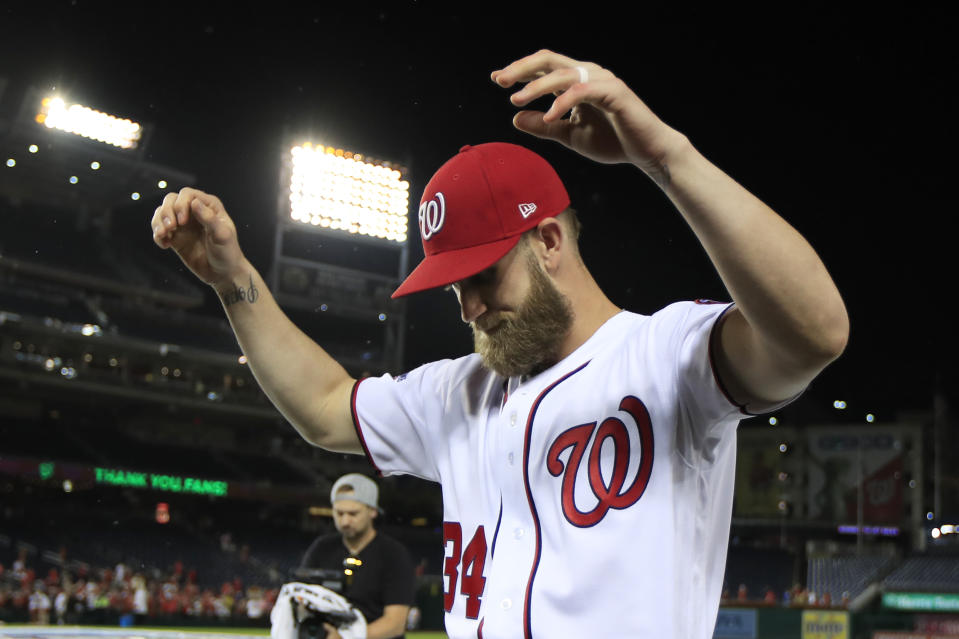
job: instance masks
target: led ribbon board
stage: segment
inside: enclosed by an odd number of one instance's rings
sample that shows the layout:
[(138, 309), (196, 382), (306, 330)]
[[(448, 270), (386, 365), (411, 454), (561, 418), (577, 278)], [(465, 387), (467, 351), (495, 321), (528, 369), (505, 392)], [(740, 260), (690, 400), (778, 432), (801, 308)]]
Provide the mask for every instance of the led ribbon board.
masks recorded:
[(290, 216), (296, 222), (399, 243), (407, 241), (408, 227), (409, 185), (400, 171), (381, 163), (370, 162), (361, 155), (339, 149), (308, 143), (291, 148)]
[(882, 594), (882, 604), (884, 608), (902, 610), (945, 612), (959, 612), (959, 593), (931, 593), (909, 592), (887, 592)]
[(171, 475), (95, 467), (95, 483), (117, 486), (157, 490), (176, 493), (216, 496), (226, 496), (228, 492), (228, 482)]

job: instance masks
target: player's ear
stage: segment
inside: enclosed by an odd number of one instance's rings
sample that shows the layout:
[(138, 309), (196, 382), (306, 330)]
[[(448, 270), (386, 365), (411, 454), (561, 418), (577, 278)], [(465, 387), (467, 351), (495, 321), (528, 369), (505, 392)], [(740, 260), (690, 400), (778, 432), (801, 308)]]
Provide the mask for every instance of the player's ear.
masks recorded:
[(567, 239), (562, 223), (556, 217), (548, 217), (539, 222), (531, 239), (531, 246), (536, 256), (548, 271), (553, 271), (558, 267), (560, 258)]

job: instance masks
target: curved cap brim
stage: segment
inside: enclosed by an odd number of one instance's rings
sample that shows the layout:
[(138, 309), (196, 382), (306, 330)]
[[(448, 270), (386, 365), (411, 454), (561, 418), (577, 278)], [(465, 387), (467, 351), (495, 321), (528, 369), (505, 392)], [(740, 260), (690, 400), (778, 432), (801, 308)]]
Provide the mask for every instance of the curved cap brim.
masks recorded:
[(519, 241), (522, 235), (517, 234), (507, 238), (479, 245), (446, 251), (428, 256), (417, 266), (390, 297), (394, 299), (418, 292), (458, 282), (474, 275), (493, 265), (510, 251)]

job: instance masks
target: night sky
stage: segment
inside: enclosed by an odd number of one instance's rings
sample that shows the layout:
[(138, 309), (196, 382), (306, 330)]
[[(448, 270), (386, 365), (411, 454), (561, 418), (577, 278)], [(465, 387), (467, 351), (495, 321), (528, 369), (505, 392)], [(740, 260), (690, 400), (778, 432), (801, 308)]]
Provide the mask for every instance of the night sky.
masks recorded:
[[(514, 5), (403, 2), (347, 3), (349, 8), (331, 8), (333, 3), (121, 3), (72, 1), (0, 3), (0, 76), (9, 79), (8, 93), (53, 85), (76, 101), (155, 126), (147, 159), (196, 175), (198, 187), (219, 195), (238, 224), (241, 244), (254, 264), (265, 270), (271, 258), (278, 166), (286, 136), (294, 133), (409, 166), (415, 200), (433, 171), (463, 145), (497, 140), (525, 144), (546, 156), (563, 178), (585, 225), (583, 257), (614, 303), (647, 314), (675, 300), (729, 297), (692, 234), (653, 183), (632, 167), (596, 165), (553, 143), (533, 139), (512, 129), (509, 93), (489, 81), (489, 72), (542, 47), (601, 64), (617, 73), (667, 122), (687, 135), (700, 151), (779, 212), (812, 242), (836, 280), (849, 308), (853, 330), (847, 353), (814, 383), (809, 401), (848, 400), (851, 412), (891, 417), (894, 412), (930, 408), (937, 378), (944, 392), (959, 400), (954, 362), (957, 352), (951, 309), (955, 286), (954, 228), (956, 48), (948, 19), (933, 12), (863, 13), (833, 8), (759, 13), (649, 9), (642, 3), (628, 16), (618, 4), (588, 3), (575, 10), (539, 3), (519, 16)], [(411, 298), (406, 367), (469, 351), (470, 338), (450, 293), (432, 292)], [(159, 198), (124, 209), (123, 238), (164, 259), (175, 259), (153, 248), (148, 222)], [(414, 239), (413, 263), (423, 255)]]

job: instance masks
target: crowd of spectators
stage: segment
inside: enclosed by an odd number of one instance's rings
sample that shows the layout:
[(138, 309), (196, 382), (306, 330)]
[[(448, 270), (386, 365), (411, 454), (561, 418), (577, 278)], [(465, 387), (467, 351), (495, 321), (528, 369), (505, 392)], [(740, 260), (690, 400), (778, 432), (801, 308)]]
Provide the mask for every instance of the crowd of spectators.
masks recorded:
[(238, 578), (215, 587), (199, 585), (196, 571), (187, 569), (178, 561), (160, 576), (132, 570), (123, 563), (108, 568), (65, 570), (50, 566), (45, 575), (38, 575), (29, 562), (27, 552), (22, 549), (9, 568), (0, 563), (0, 622), (29, 622), (39, 624), (156, 625), (237, 626), (268, 626), (269, 614), (279, 589), (245, 584)]
[(740, 584), (734, 595), (727, 586), (722, 592), (721, 605), (726, 606), (779, 606), (809, 608), (847, 609), (850, 602), (850, 593), (844, 592), (840, 601), (833, 601), (831, 594), (826, 592), (820, 595), (796, 582), (793, 587), (783, 592), (780, 597), (771, 586), (765, 586), (758, 596), (750, 592), (746, 584)]

